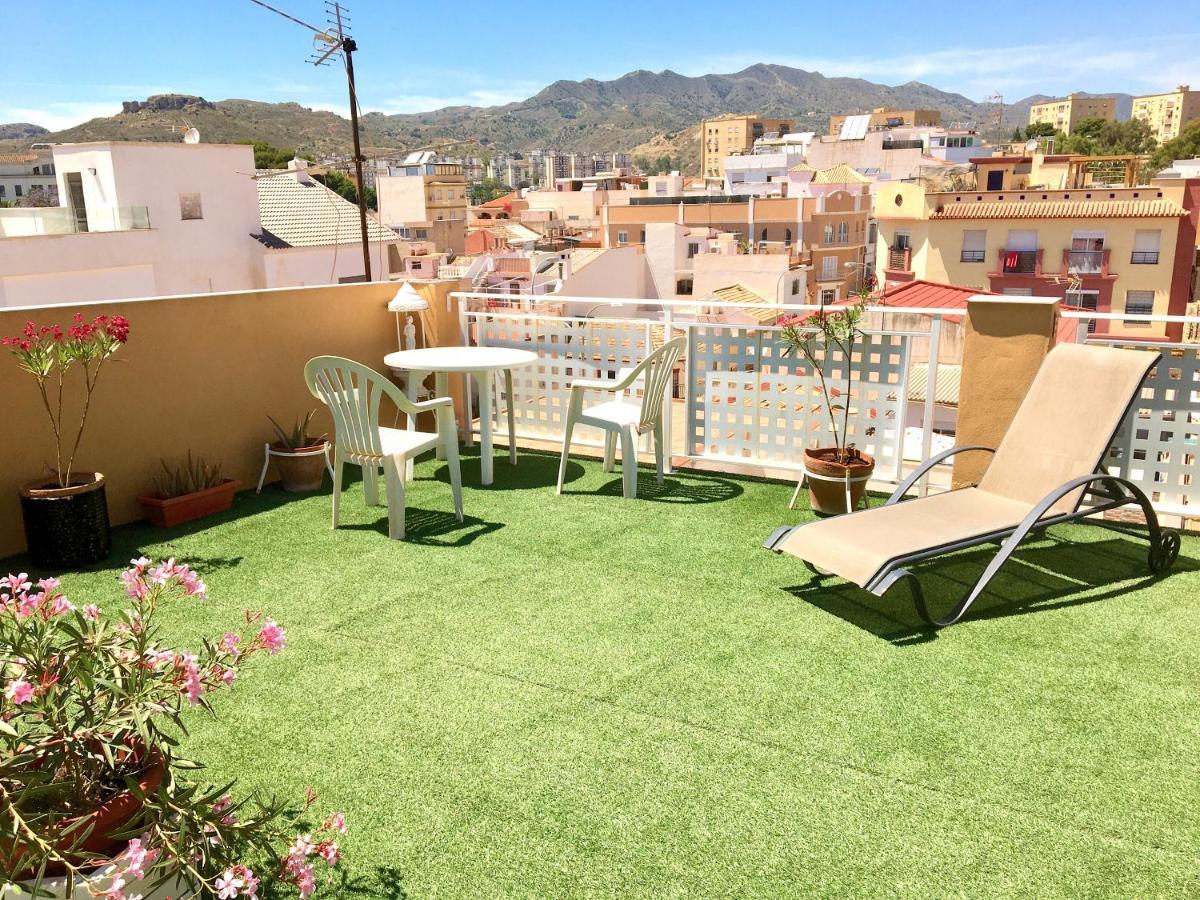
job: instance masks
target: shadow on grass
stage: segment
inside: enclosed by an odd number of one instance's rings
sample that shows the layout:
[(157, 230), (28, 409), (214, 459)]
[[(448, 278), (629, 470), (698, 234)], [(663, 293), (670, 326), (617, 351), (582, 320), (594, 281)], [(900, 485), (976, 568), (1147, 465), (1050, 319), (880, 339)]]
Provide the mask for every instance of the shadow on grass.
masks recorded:
[[(1154, 577), (1148, 574), (1146, 543), (1133, 540), (1078, 541), (1050, 534), (1023, 546), (1005, 565), (966, 614), (962, 623), (1068, 608), (1103, 601), (1158, 585), (1172, 573)], [(908, 584), (894, 586), (883, 598), (833, 577), (785, 588), (792, 595), (902, 648), (935, 640), (940, 630), (918, 617)], [(942, 615), (968, 594), (999, 547), (989, 546), (945, 556), (911, 568), (920, 580), (931, 614)], [(1180, 555), (1170, 572), (1197, 570), (1200, 565)], [(1132, 586), (1128, 581), (1142, 575)]]
[[(460, 524), (451, 511), (429, 510), (408, 506), (405, 515), (405, 543), (442, 547), (463, 547), (486, 535), (494, 532), (505, 526), (501, 523), (489, 522), (467, 515)], [(384, 516), (372, 523), (354, 523), (339, 526), (339, 530), (373, 531), (388, 537), (388, 519), (385, 511)]]
[[(481, 459), (477, 447), (460, 455), (460, 467), (464, 487), (487, 491), (525, 490), (556, 487), (560, 457), (540, 451), (520, 450), (515, 467), (510, 463), (507, 449), (495, 452), (493, 460), (493, 484), (482, 485)], [(585, 468), (579, 463), (569, 459), (566, 474), (566, 482), (584, 476)], [(449, 469), (443, 463), (432, 476), (443, 483), (449, 484)]]
[[(666, 476), (662, 484), (658, 483), (655, 473), (638, 468), (636, 499), (649, 501), (684, 505), (723, 502), (737, 498), (744, 493), (743, 487), (735, 482), (716, 477), (690, 475), (686, 477)], [(578, 493), (593, 493), (600, 496), (623, 497), (623, 480), (619, 475), (595, 491)]]
[(405, 900), (409, 897), (403, 885), (403, 876), (399, 868), (389, 865), (375, 867), (375, 879), (370, 879), (362, 875), (351, 875), (345, 868), (339, 871), (336, 896), (366, 896), (388, 900)]

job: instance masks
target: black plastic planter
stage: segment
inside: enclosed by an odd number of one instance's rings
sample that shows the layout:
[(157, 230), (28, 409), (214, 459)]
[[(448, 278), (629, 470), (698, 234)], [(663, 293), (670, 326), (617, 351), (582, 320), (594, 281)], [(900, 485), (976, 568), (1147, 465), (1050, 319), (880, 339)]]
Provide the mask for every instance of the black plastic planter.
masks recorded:
[(79, 568), (107, 559), (111, 550), (111, 536), (104, 477), (101, 473), (82, 472), (72, 478), (73, 484), (64, 488), (42, 481), (25, 484), (20, 493), (23, 520), (29, 555), (37, 566), (53, 570)]

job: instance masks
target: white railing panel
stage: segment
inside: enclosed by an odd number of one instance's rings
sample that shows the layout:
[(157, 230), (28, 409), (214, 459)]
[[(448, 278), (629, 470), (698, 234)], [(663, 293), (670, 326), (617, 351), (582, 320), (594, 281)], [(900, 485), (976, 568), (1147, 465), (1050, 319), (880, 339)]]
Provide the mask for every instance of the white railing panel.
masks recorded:
[(1180, 515), (1197, 515), (1200, 508), (1200, 356), (1200, 348), (1169, 345), (1124, 344), (1107, 341), (1115, 346), (1162, 352), (1162, 360), (1153, 368), (1111, 444), (1105, 462), (1108, 472), (1130, 479), (1145, 492), (1158, 511)]
[[(816, 373), (804, 359), (784, 355), (785, 347), (779, 328), (689, 323), (689, 349), (687, 367), (687, 456), (756, 464), (799, 471), (805, 448), (833, 445), (832, 427)], [(838, 429), (846, 422), (847, 441), (876, 458), (877, 477), (898, 479), (903, 459), (903, 412), (906, 404), (909, 336), (884, 333), (869, 334), (849, 360), (841, 349), (816, 347), (834, 402), (848, 406), (848, 412), (837, 410)]]
[[(650, 351), (652, 322), (642, 319), (581, 318), (547, 316), (516, 310), (466, 313), (475, 344), (532, 350), (541, 357), (537, 365), (513, 369), (513, 398), (501, 397), (502, 383), (497, 387), (498, 402), (494, 404), (493, 433), (507, 435), (507, 405), (512, 402), (518, 438), (558, 441), (562, 438), (572, 381), (577, 378), (615, 379), (620, 369), (637, 365)], [(598, 430), (579, 426), (573, 436), (573, 442), (601, 446), (603, 434)], [(585, 400), (585, 406), (613, 399), (595, 392)]]

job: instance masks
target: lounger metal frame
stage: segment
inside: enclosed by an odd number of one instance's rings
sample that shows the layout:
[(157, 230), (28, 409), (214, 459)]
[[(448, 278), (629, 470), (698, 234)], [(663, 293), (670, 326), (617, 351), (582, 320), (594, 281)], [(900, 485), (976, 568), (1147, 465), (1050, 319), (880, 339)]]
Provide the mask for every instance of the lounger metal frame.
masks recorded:
[[(1041, 532), (1055, 525), (1082, 521), (1149, 541), (1148, 563), (1151, 574), (1164, 574), (1178, 557), (1181, 541), (1177, 531), (1160, 527), (1156, 513), (1144, 492), (1129, 480), (1109, 474), (1097, 466), (1096, 472), (1072, 479), (1051, 491), (1031, 509), (1018, 526), (979, 534), (969, 538), (934, 546), (888, 560), (864, 587), (873, 594), (881, 597), (900, 580), (908, 581), (918, 614), (928, 623), (942, 627), (958, 622), (1028, 535)], [(919, 580), (906, 566), (949, 553), (999, 541), (1000, 548), (966, 596), (944, 617), (934, 617), (929, 612)], [(972, 445), (951, 448), (922, 463), (891, 495), (884, 506), (900, 502), (911, 487), (932, 468), (955, 454), (968, 451), (994, 452), (994, 448)], [(1091, 517), (1129, 505), (1139, 506), (1146, 521), (1146, 530), (1125, 527), (1119, 523)], [(1081, 488), (1082, 492), (1072, 512), (1047, 515), (1048, 511), (1064, 497)], [(779, 553), (779, 545), (794, 530), (804, 525), (779, 527), (764, 543), (765, 547)], [(830, 576), (805, 560), (806, 566), (819, 578)]]

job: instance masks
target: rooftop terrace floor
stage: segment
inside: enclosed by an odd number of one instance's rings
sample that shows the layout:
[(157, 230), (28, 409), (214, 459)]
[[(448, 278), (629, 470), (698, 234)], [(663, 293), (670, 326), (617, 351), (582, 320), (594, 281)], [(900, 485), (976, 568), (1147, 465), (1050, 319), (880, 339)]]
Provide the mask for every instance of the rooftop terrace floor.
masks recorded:
[[(194, 643), (252, 607), (264, 609), (288, 629), (288, 650), (262, 660), (215, 703), (219, 722), (195, 714), (185, 750), (210, 764), (212, 777), (295, 798), (314, 785), (324, 808), (344, 808), (348, 820), (346, 897), (457, 896), (1195, 896), (1200, 890), (1200, 763), (1200, 579), (1197, 540), (1187, 537), (1173, 574), (1159, 582), (1146, 577), (1144, 545), (1100, 529), (1061, 527), (1023, 552), (964, 623), (938, 633), (922, 629), (902, 588), (885, 600), (839, 583), (816, 589), (800, 561), (767, 553), (758, 545), (775, 525), (810, 515), (785, 509), (792, 485), (696, 472), (677, 473), (660, 490), (643, 467), (637, 502), (620, 499), (620, 478), (591, 461), (572, 461), (567, 496), (553, 496), (554, 455), (525, 453), (514, 470), (498, 454), (495, 485), (480, 488), (478, 457), (464, 458), (466, 524), (454, 523), (443, 463), (422, 461), (409, 492), (409, 541), (386, 540), (386, 510), (363, 506), (361, 484), (350, 486), (340, 531), (329, 530), (329, 495), (241, 494), (231, 513), (182, 529), (119, 528), (111, 568), (64, 578), (68, 594), (116, 603), (118, 564), (136, 555), (173, 556), (199, 567), (209, 586), (208, 604), (176, 603), (165, 618), (174, 637)], [(988, 554), (974, 550), (921, 568), (932, 603), (947, 605), (972, 582)]]

